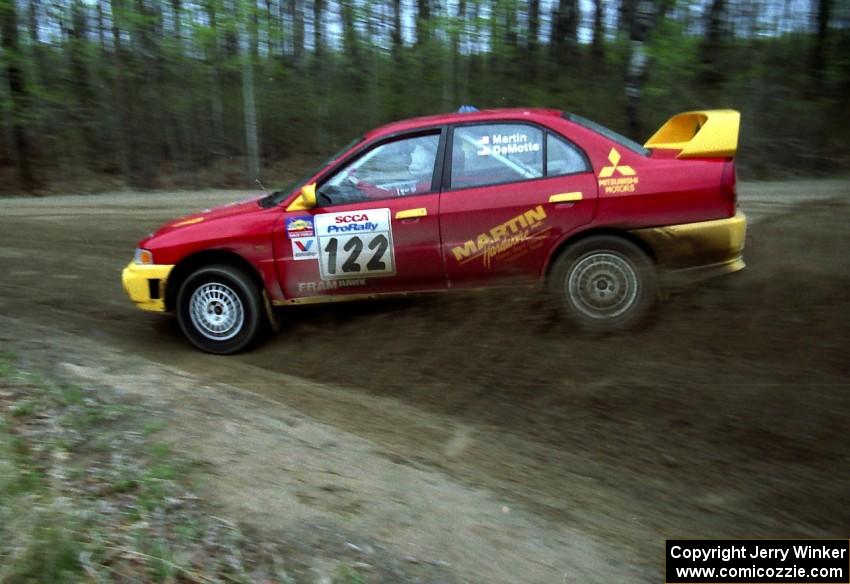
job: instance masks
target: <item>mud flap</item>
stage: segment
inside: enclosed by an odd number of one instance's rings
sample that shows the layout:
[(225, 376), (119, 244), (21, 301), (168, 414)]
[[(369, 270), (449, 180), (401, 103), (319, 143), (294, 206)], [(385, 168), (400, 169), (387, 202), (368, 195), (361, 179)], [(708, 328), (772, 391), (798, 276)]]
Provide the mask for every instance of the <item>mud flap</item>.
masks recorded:
[(267, 291), (263, 290), (263, 301), (265, 309), (269, 324), (272, 330), (277, 333), (281, 331), (281, 326), (279, 320), (276, 315), (266, 292)]

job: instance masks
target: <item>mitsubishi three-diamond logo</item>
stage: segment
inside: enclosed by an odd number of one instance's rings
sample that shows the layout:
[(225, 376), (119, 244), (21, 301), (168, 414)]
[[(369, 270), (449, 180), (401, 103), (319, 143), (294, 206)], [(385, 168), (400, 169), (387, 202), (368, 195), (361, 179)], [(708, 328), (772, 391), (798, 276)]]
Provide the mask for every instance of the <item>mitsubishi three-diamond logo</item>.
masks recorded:
[(621, 155), (614, 147), (609, 151), (608, 160), (611, 166), (605, 166), (599, 171), (598, 180), (599, 186), (603, 189), (606, 194), (635, 192), (639, 179), (634, 168), (629, 165), (624, 164), (620, 164), (621, 159)]
[(621, 158), (620, 153), (613, 147), (608, 155), (608, 159), (612, 166), (606, 166), (601, 169), (599, 176), (601, 178), (611, 177), (615, 172), (620, 174), (622, 176), (635, 176), (636, 173), (632, 167), (627, 165), (618, 165)]

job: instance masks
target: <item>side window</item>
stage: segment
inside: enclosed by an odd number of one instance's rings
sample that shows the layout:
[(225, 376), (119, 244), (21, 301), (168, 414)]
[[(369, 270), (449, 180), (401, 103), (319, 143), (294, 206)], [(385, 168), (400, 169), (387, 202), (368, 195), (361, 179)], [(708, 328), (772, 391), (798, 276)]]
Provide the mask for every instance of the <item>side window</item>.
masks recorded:
[(322, 185), (317, 191), (318, 205), (324, 206), (422, 194), (430, 191), (439, 142), (439, 133), (404, 138), (377, 146), (344, 167)]
[(554, 135), (548, 133), (547, 138), (547, 176), (555, 176), (588, 171), (587, 161), (580, 151), (576, 147)]
[(539, 178), (543, 176), (543, 133), (541, 129), (526, 124), (489, 124), (485, 125), (465, 126), (455, 127), (453, 135), (451, 171), (451, 188), (465, 188)]

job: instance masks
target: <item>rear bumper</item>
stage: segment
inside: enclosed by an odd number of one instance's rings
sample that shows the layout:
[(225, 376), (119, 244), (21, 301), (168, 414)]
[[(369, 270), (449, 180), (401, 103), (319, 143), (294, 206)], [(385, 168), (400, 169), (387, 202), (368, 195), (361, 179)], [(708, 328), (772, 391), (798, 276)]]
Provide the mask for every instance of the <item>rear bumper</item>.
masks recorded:
[(654, 250), (663, 284), (679, 284), (717, 276), (738, 271), (744, 268), (743, 252), (745, 244), (747, 222), (745, 214), (739, 211), (734, 217), (695, 223), (640, 229), (631, 232), (649, 245)]
[(166, 311), (165, 300), (165, 294), (167, 279), (174, 265), (139, 265), (132, 262), (122, 270), (122, 284), (125, 291), (138, 308), (149, 311), (162, 312)]

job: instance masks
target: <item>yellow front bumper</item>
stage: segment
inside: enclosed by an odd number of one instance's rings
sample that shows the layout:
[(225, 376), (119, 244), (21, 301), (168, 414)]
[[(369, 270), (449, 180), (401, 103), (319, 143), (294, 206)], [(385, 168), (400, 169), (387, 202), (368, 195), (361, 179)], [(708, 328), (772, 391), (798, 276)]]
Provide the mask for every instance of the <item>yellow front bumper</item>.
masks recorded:
[(138, 308), (149, 311), (163, 312), (166, 310), (165, 303), (165, 293), (167, 279), (174, 265), (141, 265), (130, 262), (122, 272), (122, 283), (125, 291)]
[(738, 271), (744, 268), (743, 252), (745, 244), (747, 220), (743, 212), (738, 211), (734, 217), (695, 223), (640, 229), (630, 232), (643, 240), (653, 249), (659, 267), (670, 275), (683, 278), (703, 278)]

